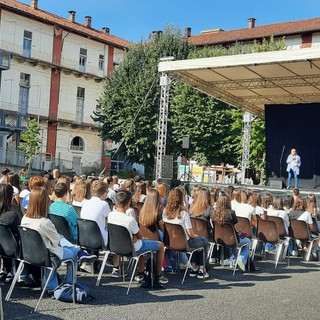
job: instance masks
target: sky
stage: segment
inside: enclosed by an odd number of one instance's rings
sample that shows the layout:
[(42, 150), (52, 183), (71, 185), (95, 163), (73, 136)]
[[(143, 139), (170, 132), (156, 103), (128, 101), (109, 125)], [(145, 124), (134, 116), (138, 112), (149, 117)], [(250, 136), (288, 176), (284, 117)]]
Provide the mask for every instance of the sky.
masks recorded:
[[(247, 18), (256, 18), (256, 26), (320, 17), (320, 0), (314, 0), (191, 0), (68, 0), (39, 0), (39, 8), (65, 18), (69, 16), (68, 11), (72, 10), (76, 11), (76, 22), (83, 23), (85, 16), (92, 16), (92, 27), (100, 30), (104, 27), (110, 27), (110, 33), (121, 38), (134, 42), (148, 39), (149, 33), (156, 30), (163, 30), (166, 25), (170, 24), (183, 30), (187, 27), (192, 27), (192, 35), (200, 34), (204, 30), (220, 28), (226, 31), (237, 29), (246, 28), (248, 24)], [(20, 0), (20, 2), (30, 4), (31, 0)]]

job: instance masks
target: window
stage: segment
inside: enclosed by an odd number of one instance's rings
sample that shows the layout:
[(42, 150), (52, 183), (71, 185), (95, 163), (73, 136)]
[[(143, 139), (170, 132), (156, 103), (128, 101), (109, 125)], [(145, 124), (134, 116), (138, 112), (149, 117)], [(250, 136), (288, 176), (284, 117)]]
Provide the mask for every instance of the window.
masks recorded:
[(78, 87), (77, 90), (77, 97), (76, 112), (76, 116), (75, 121), (77, 124), (81, 124), (83, 123), (84, 105), (85, 93), (85, 89), (80, 87)]
[(24, 30), (23, 47), (23, 56), (29, 58), (31, 58), (31, 52), (32, 36), (32, 32)]
[(24, 116), (28, 114), (29, 95), (30, 85), (30, 76), (29, 74), (21, 73), (20, 76), (19, 98), (18, 111), (20, 115), (24, 115)]
[(80, 48), (79, 65), (79, 71), (82, 72), (86, 72), (86, 68), (87, 54), (87, 49)]
[(81, 137), (77, 136), (73, 138), (71, 142), (70, 149), (73, 150), (84, 151), (84, 141)]
[(104, 69), (104, 55), (99, 55), (99, 65), (98, 66), (99, 70), (103, 71)]

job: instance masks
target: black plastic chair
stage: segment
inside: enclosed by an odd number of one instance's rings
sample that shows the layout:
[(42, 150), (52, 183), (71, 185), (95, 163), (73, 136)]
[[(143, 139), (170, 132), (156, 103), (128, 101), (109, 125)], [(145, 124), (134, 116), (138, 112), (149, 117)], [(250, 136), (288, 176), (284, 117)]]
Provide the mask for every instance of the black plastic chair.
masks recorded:
[[(103, 238), (99, 227), (96, 221), (85, 219), (78, 218), (77, 222), (78, 230), (78, 245), (83, 249), (95, 252), (99, 252), (99, 254), (104, 254), (104, 258), (100, 270), (96, 285), (98, 286), (103, 272), (107, 262), (108, 255), (106, 255), (107, 248), (105, 247)], [(94, 271), (92, 266), (92, 273)]]
[(74, 243), (75, 243), (72, 234), (68, 221), (62, 216), (54, 214), (49, 214), (49, 218), (55, 226), (56, 228), (58, 233), (65, 237), (69, 242)]
[(12, 266), (15, 273), (15, 260), (20, 260), (20, 248), (10, 228), (6, 225), (0, 224), (0, 256), (7, 258), (12, 260)]
[[(40, 297), (37, 303), (34, 311), (37, 311), (39, 304), (42, 299), (47, 287), (50, 280), (53, 274), (53, 271), (57, 269), (60, 265), (54, 265), (51, 260), (49, 251), (46, 247), (42, 238), (38, 231), (26, 227), (18, 226), (21, 241), (22, 255), (22, 259), (13, 280), (5, 299), (8, 302), (10, 298), (16, 283), (22, 271), (24, 263), (40, 267), (43, 274), (43, 268), (47, 268), (50, 269), (50, 273), (45, 284)], [(75, 277), (76, 273), (75, 264), (72, 259), (66, 259), (59, 262), (72, 263), (73, 269), (73, 281), (72, 285), (73, 289), (73, 303), (75, 303)]]
[[(130, 260), (129, 267), (133, 263), (132, 273), (128, 288), (127, 293), (128, 294), (130, 290), (140, 256), (144, 256), (150, 254), (151, 258), (151, 281), (153, 282), (153, 251), (147, 251), (143, 253), (139, 254), (136, 253), (133, 241), (132, 240), (131, 235), (127, 228), (123, 226), (108, 223), (109, 240), (108, 241), (108, 254), (111, 252), (115, 254), (120, 256), (123, 262), (123, 257), (127, 257), (131, 259)], [(123, 275), (124, 278), (124, 272)]]

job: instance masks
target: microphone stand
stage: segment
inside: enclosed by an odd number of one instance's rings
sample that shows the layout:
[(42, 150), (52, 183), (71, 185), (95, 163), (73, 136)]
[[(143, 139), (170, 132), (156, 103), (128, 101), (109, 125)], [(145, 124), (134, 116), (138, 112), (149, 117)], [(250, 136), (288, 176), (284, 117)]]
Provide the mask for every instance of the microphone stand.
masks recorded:
[(283, 146), (280, 159), (280, 171), (279, 169), (280, 173), (279, 177), (281, 178), (282, 176), (282, 161), (285, 148), (285, 145), (283, 145)]

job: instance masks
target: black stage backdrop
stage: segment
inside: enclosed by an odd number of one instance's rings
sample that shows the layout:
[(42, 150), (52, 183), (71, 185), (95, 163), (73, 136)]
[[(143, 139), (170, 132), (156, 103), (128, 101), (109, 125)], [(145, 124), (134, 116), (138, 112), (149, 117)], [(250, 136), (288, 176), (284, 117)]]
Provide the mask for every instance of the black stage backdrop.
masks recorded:
[[(298, 154), (301, 158), (300, 179), (299, 188), (320, 188), (320, 103), (312, 103), (308, 104), (282, 105), (265, 105), (265, 112), (266, 134), (266, 166), (268, 178), (287, 178), (286, 165), (287, 158), (292, 148), (296, 148)], [(295, 183), (291, 181), (291, 187)], [(286, 184), (286, 179), (282, 179), (284, 180)]]

